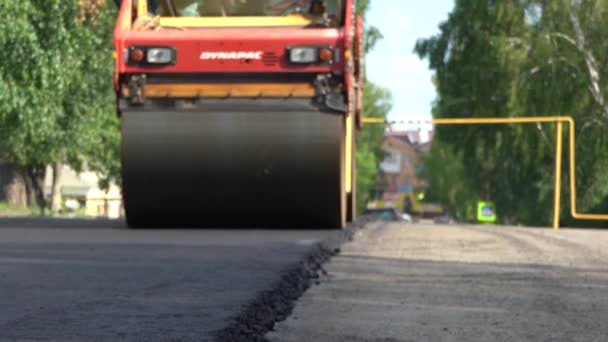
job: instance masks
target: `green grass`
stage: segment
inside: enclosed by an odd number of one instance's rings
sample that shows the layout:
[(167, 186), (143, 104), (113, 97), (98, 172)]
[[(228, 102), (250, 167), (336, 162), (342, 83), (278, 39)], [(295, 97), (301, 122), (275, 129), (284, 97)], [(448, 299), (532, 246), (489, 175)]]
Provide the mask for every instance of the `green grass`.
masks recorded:
[[(18, 207), (8, 205), (6, 202), (0, 202), (0, 217), (17, 217), (36, 216), (40, 216), (40, 212), (38, 208)], [(81, 206), (77, 211), (73, 212), (63, 211), (63, 210), (56, 214), (50, 215), (48, 211), (46, 212), (46, 216), (72, 218), (84, 218), (88, 217), (86, 214), (86, 208)]]
[(30, 208), (24, 207), (16, 207), (8, 205), (6, 202), (0, 202), (0, 217), (19, 216), (30, 216), (38, 214), (38, 210)]

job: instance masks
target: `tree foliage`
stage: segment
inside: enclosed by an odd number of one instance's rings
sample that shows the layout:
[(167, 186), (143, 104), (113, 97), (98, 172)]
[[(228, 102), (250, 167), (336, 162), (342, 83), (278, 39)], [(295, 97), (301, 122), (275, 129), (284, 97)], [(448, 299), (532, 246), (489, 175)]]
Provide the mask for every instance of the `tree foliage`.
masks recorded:
[[(0, 123), (0, 144), (1, 158), (21, 166), (35, 178), (43, 177), (46, 166), (56, 162), (65, 162), (80, 171), (85, 163), (106, 170), (116, 167), (117, 159), (113, 151), (117, 151), (117, 121), (113, 113), (111, 78), (112, 66), (111, 53), (112, 49), (111, 32), (114, 15), (112, 6), (101, 3), (94, 14), (83, 12), (79, 0), (23, 0), (19, 1), (1, 1), (0, 6), (0, 59)], [(38, 197), (38, 204), (44, 207), (44, 198)], [(39, 187), (40, 183), (32, 182)]]
[[(383, 155), (381, 147), (384, 136), (384, 131), (383, 127), (377, 126), (366, 126), (357, 134), (357, 150), (356, 154), (357, 174), (358, 205), (359, 209), (364, 209), (370, 197), (374, 195), (379, 163)], [(391, 96), (389, 91), (372, 83), (367, 81), (365, 86), (363, 114), (368, 117), (385, 118), (390, 110), (391, 106)]]
[[(605, 66), (608, 52), (605, 47), (608, 30), (602, 21), (608, 13), (606, 2), (599, 0), (582, 1), (566, 0), (546, 1), (536, 0), (503, 1), (477, 0), (458, 0), (447, 21), (440, 24), (440, 34), (419, 41), (415, 49), (421, 57), (427, 58), (434, 72), (438, 96), (433, 109), (436, 118), (471, 117), (498, 117), (554, 115), (572, 115), (577, 123), (577, 134), (579, 209), (586, 210), (607, 205), (608, 181), (606, 174), (608, 147), (604, 131), (608, 124), (608, 107), (606, 102), (608, 70)], [(439, 126), (429, 161), (432, 192), (455, 212), (463, 212), (474, 200), (495, 200), (502, 222), (547, 225), (551, 222), (555, 128), (550, 125), (513, 126)], [(442, 158), (448, 161), (443, 165), (437, 161)], [(564, 213), (570, 210), (565, 205)]]
[[(0, 111), (0, 158), (18, 165), (40, 181), (47, 166), (59, 162), (68, 164), (78, 171), (85, 167), (102, 173), (105, 183), (112, 179), (117, 179), (120, 171), (118, 121), (115, 115), (111, 82), (112, 66), (112, 30), (116, 12), (113, 2), (100, 0), (21, 0), (23, 1), (0, 1), (0, 61)], [(373, 186), (378, 163), (379, 151), (383, 133), (381, 128), (366, 127), (357, 137), (357, 147), (359, 203), (362, 207)], [(390, 94), (367, 80), (365, 87), (365, 116), (385, 117), (390, 107)], [(369, 51), (382, 36), (376, 27), (365, 25), (365, 52)], [(358, 13), (364, 15), (369, 8), (370, 0), (360, 0), (357, 4)], [(44, 207), (46, 203), (42, 196), (37, 203)], [(38, 181), (38, 192), (43, 191)]]
[[(358, 208), (361, 210), (365, 208), (369, 198), (373, 195), (378, 169), (380, 159), (382, 156), (381, 146), (384, 134), (384, 128), (377, 126), (366, 126), (357, 134), (356, 166), (357, 177), (356, 180)], [(389, 91), (381, 87), (366, 79), (364, 87), (364, 101), (363, 116), (370, 117), (386, 118), (391, 108), (391, 95)], [(370, 52), (378, 40), (382, 39), (382, 33), (376, 28), (366, 24), (364, 35), (364, 53)], [(365, 18), (365, 15), (369, 9), (370, 4), (370, 0), (359, 0), (357, 3), (357, 13)]]

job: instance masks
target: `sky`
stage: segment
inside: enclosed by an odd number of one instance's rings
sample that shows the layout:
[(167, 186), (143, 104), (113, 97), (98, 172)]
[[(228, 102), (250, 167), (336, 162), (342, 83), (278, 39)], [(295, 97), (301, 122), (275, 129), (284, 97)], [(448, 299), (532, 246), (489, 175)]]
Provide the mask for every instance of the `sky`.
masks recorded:
[[(373, 0), (367, 18), (367, 23), (380, 29), (384, 37), (366, 57), (366, 72), (369, 79), (375, 83), (390, 90), (393, 98), (393, 108), (389, 115), (389, 120), (427, 120), (431, 118), (431, 107), (436, 95), (431, 79), (433, 73), (428, 68), (428, 60), (421, 60), (413, 51), (417, 39), (429, 37), (435, 35), (439, 32), (438, 25), (446, 20), (453, 7), (454, 0)], [(404, 126), (400, 125), (395, 128), (415, 128), (412, 126)], [(423, 131), (431, 126), (422, 126)]]

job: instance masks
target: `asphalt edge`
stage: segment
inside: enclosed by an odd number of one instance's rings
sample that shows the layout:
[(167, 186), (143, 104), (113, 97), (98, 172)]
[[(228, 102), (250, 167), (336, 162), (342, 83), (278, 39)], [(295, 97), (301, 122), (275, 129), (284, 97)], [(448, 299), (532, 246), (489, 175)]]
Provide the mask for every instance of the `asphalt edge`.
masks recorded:
[(239, 314), (230, 320), (227, 327), (215, 333), (213, 337), (219, 342), (268, 342), (265, 336), (268, 332), (272, 331), (276, 323), (283, 321), (288, 318), (293, 311), (299, 298), (314, 284), (319, 284), (320, 273), (326, 273), (322, 266), (340, 252), (340, 247), (345, 243), (352, 240), (356, 232), (361, 229), (370, 222), (370, 218), (362, 217), (355, 222), (350, 224), (331, 238), (314, 245), (301, 261), (287, 268), (282, 272), (279, 280), (268, 290), (262, 292), (251, 302), (243, 306)]

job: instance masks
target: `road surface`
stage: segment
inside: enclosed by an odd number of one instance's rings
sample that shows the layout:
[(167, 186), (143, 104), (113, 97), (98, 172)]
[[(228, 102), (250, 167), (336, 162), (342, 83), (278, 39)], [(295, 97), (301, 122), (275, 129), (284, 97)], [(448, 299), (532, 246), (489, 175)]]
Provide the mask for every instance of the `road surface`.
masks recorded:
[(0, 219), (0, 341), (201, 341), (214, 340), (215, 332), (225, 328), (231, 318), (237, 316), (242, 306), (249, 303), (262, 291), (269, 289), (280, 277), (282, 271), (301, 260), (314, 243), (335, 235), (336, 231), (318, 231), (190, 230), (127, 230), (122, 221), (22, 219)]
[(310, 288), (299, 301), (290, 317), (266, 336), (272, 342), (321, 341), (335, 342), (460, 341), (608, 341), (608, 230), (560, 230), (482, 226), (449, 226), (388, 224), (370, 227), (357, 233), (353, 242), (344, 245), (340, 254), (332, 259), (325, 267), (327, 275), (322, 278), (320, 285)]

